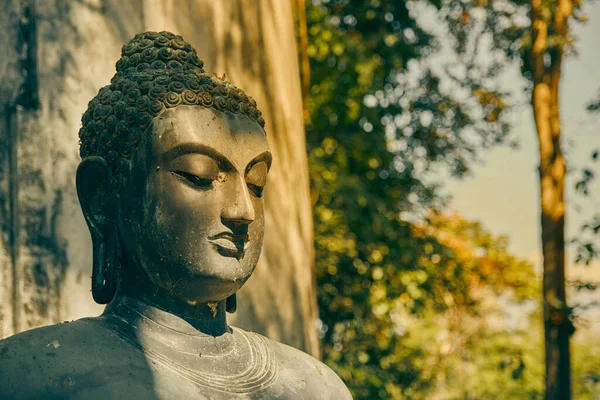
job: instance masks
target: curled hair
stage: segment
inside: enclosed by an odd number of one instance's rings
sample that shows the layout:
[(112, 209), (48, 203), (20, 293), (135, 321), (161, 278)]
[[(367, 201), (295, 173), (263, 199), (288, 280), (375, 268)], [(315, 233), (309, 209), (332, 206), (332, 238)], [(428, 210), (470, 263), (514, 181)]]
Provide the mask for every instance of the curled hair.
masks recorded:
[(82, 126), (79, 132), (81, 157), (98, 156), (103, 157), (117, 174), (128, 163), (141, 135), (151, 124), (153, 119), (166, 109), (184, 105), (195, 105), (245, 115), (254, 120), (263, 128), (265, 123), (255, 101), (234, 85), (205, 73), (202, 62), (191, 45), (178, 35), (163, 31), (140, 33), (122, 48), (121, 57), (116, 64), (116, 73), (109, 85), (102, 88), (95, 98), (91, 100), (82, 118)]

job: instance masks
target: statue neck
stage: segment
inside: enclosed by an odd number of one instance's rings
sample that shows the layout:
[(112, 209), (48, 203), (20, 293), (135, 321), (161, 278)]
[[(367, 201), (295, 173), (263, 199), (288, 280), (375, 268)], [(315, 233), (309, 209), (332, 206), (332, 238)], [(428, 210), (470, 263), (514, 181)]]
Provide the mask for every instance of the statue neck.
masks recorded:
[(120, 304), (131, 299), (138, 302), (152, 315), (150, 318), (172, 329), (187, 334), (205, 334), (215, 337), (232, 332), (227, 323), (226, 312), (226, 300), (215, 302), (191, 304), (174, 297), (162, 289), (158, 288), (142, 277), (136, 275), (135, 279), (125, 279), (119, 287), (114, 300), (107, 306), (107, 312), (111, 311)]

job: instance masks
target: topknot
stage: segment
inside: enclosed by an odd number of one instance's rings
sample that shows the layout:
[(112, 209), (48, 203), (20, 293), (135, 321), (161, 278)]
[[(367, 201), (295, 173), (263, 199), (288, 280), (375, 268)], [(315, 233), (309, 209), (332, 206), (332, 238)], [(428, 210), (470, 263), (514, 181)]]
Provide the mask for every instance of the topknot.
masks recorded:
[(219, 78), (208, 75), (203, 68), (203, 63), (191, 45), (178, 35), (166, 31), (161, 32), (146, 32), (138, 34), (122, 48), (121, 57), (116, 64), (116, 73), (109, 85), (102, 88), (95, 98), (91, 100), (82, 118), (82, 126), (79, 132), (81, 157), (96, 156), (104, 157), (116, 173), (128, 166), (128, 162), (143, 133), (163, 110), (181, 105), (196, 105), (246, 115), (257, 122), (263, 129), (265, 123), (255, 101), (234, 85)]

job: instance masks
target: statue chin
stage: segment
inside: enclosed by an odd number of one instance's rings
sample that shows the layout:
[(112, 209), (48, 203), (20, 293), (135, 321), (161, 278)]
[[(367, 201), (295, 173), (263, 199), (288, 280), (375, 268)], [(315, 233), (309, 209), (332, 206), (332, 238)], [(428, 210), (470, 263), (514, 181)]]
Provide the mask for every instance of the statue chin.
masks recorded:
[(188, 278), (174, 280), (170, 279), (155, 278), (152, 283), (154, 288), (159, 287), (164, 294), (178, 300), (191, 304), (197, 304), (222, 301), (237, 292), (243, 285), (249, 276), (244, 279), (225, 279), (219, 275), (219, 277), (202, 275), (200, 276), (196, 275)]
[[(249, 251), (241, 255), (239, 259), (228, 255), (224, 256), (211, 246), (186, 246), (182, 246), (174, 252), (163, 248), (164, 244), (155, 252), (151, 250), (143, 254), (138, 253), (137, 257), (127, 257), (128, 263), (121, 268), (124, 283), (120, 285), (124, 292), (130, 292), (129, 288), (133, 289), (146, 297), (155, 297), (156, 289), (160, 287), (161, 295), (170, 297), (192, 304), (211, 302), (224, 300), (239, 290), (251, 276), (256, 266), (260, 251)], [(143, 248), (154, 248), (151, 246), (143, 246)]]
[(125, 45), (112, 84), (100, 90), (83, 117), (80, 135), (82, 161), (77, 172), (77, 192), (93, 243), (92, 289), (95, 300), (108, 305), (101, 316), (27, 331), (0, 341), (0, 399), (64, 398), (75, 399), (273, 399), (351, 399), (350, 393), (337, 375), (324, 364), (301, 351), (227, 324), (227, 313), (236, 310), (235, 292), (247, 281), (257, 264), (264, 236), (264, 189), (272, 160), (257, 103), (233, 85), (205, 74), (194, 49), (180, 37), (167, 32), (144, 32)]

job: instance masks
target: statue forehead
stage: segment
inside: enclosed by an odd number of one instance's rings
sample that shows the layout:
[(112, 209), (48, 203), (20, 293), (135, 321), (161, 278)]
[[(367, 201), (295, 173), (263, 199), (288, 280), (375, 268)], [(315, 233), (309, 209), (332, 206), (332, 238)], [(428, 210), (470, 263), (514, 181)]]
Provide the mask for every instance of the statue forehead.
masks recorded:
[(246, 163), (258, 155), (269, 150), (268, 143), (264, 131), (256, 122), (244, 115), (226, 113), (210, 108), (195, 106), (182, 106), (167, 110), (153, 120), (152, 148), (155, 155), (159, 156), (177, 146), (186, 143), (199, 144), (213, 148), (234, 163)]

